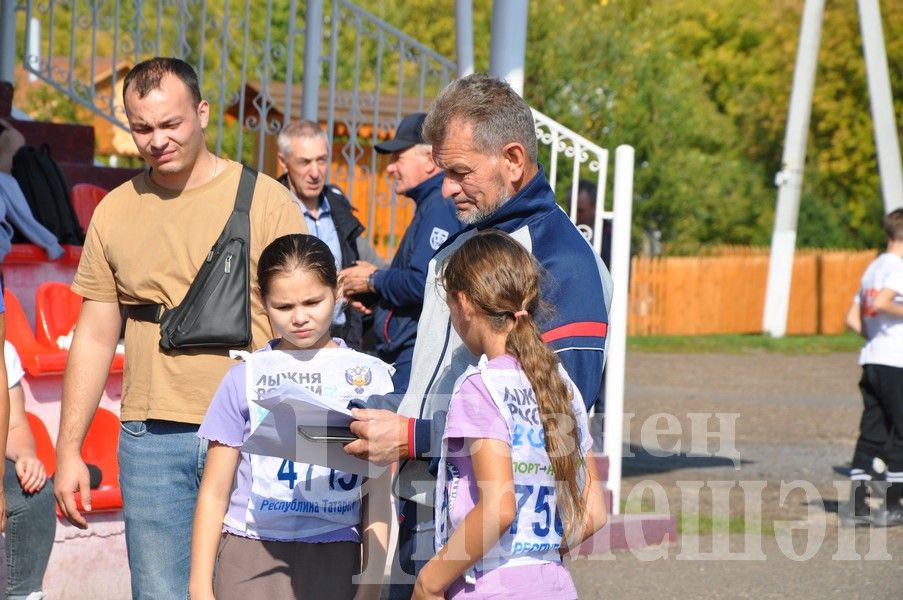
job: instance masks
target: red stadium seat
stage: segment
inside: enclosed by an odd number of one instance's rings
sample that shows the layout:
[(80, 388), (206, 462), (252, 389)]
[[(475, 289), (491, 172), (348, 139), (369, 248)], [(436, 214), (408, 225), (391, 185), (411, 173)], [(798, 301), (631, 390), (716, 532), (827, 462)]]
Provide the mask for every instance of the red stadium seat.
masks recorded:
[[(70, 290), (69, 285), (54, 281), (48, 281), (40, 284), (35, 291), (36, 333), (36, 338), (39, 343), (47, 347), (58, 348), (57, 339), (69, 335), (75, 326), (78, 318), (83, 298)], [(124, 357), (118, 353), (114, 358), (109, 372), (123, 372)]]
[(40, 284), (35, 292), (36, 338), (40, 344), (50, 347), (57, 347), (57, 338), (71, 334), (77, 321), (83, 298), (71, 291), (68, 285), (61, 282), (48, 281)]
[(83, 183), (72, 185), (70, 199), (80, 224), (86, 232), (90, 221), (97, 206), (109, 191), (93, 184)]
[(5, 269), (9, 269), (12, 266), (29, 266), (40, 265), (49, 263), (56, 264), (62, 264), (77, 267), (81, 256), (82, 246), (63, 245), (64, 255), (55, 261), (49, 261), (46, 251), (42, 248), (34, 244), (16, 243), (12, 243), (9, 252), (4, 256), (2, 262)]
[[(88, 431), (82, 447), (81, 455), (86, 464), (94, 464), (101, 470), (102, 476), (100, 487), (91, 491), (91, 497), (92, 513), (101, 512), (117, 511), (122, 509), (122, 498), (118, 480), (119, 469), (117, 456), (120, 427), (119, 419), (110, 411), (102, 408), (98, 408), (93, 421)], [(78, 494), (76, 494), (78, 509), (83, 510)]]
[(6, 309), (6, 337), (16, 348), (20, 356), (24, 368), (29, 375), (36, 376), (51, 374), (61, 374), (65, 369), (68, 352), (57, 348), (45, 346), (37, 341), (18, 298), (8, 288), (4, 292), (4, 301)]
[(55, 450), (49, 434), (45, 426), (39, 417), (31, 413), (26, 412), (27, 419), (35, 442), (37, 457), (43, 464), (49, 478), (55, 471), (56, 464), (55, 459)]

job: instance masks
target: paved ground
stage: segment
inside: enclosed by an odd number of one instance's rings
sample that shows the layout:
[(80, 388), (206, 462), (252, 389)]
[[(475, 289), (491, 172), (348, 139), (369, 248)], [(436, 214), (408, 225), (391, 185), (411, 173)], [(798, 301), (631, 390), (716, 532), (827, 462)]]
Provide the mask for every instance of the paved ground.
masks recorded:
[[(903, 593), (903, 527), (881, 530), (839, 528), (837, 516), (838, 497), (843, 503), (848, 489), (844, 474), (854, 445), (860, 411), (857, 383), (859, 372), (855, 354), (796, 356), (761, 353), (738, 355), (684, 355), (631, 353), (628, 358), (626, 412), (635, 413), (624, 430), (631, 434), (626, 446), (634, 456), (625, 458), (623, 492), (631, 513), (642, 510), (669, 511), (684, 519), (682, 537), (676, 545), (639, 552), (618, 552), (599, 560), (574, 562), (571, 567), (582, 598), (899, 598)], [(713, 435), (693, 435), (693, 424)]]

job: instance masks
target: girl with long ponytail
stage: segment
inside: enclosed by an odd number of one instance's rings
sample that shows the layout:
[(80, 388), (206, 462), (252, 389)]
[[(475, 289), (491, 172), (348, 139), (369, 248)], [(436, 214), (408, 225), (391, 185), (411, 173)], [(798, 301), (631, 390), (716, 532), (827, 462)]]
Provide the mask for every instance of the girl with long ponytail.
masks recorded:
[(590, 450), (592, 444), (583, 400), (553, 353), (543, 342), (535, 320), (542, 310), (539, 265), (519, 243), (503, 232), (488, 229), (471, 237), (446, 261), (441, 280), (455, 330), (469, 351), (481, 358), (478, 366), (469, 368), (456, 382), (446, 421), (436, 492), (436, 556), (421, 570), (413, 598), (460, 598), (495, 597), (561, 599), (577, 598), (574, 586), (560, 555), (605, 525), (606, 513), (600, 485)]

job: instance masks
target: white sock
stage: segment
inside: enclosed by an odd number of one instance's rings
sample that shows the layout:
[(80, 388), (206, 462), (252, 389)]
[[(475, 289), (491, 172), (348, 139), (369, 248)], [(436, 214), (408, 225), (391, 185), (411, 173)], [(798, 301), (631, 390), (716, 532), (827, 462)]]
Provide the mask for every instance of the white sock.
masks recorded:
[(852, 481), (868, 481), (872, 479), (871, 474), (862, 469), (858, 468), (852, 468), (850, 471), (849, 476)]

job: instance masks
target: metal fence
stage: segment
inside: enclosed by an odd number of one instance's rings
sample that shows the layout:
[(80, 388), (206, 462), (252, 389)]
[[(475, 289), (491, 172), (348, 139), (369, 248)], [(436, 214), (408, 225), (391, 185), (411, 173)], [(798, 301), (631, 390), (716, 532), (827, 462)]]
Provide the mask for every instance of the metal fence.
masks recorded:
[[(608, 150), (602, 148), (533, 108), (537, 137), (540, 147), (548, 153), (548, 178), (552, 189), (557, 191), (565, 201), (569, 215), (598, 254), (602, 253), (603, 245), (606, 229), (603, 225), (613, 219), (614, 213), (610, 208), (606, 209), (606, 194), (607, 172), (609, 156)], [(595, 190), (590, 218), (585, 222), (578, 222), (578, 197), (580, 180), (584, 178), (591, 182)], [(559, 170), (565, 174), (566, 186), (559, 185)], [(570, 170), (560, 169), (560, 165), (570, 163)]]
[(329, 53), (325, 61), (328, 68), (328, 92), (327, 127), (334, 132), (347, 132), (342, 138), (341, 159), (332, 163), (338, 167), (332, 175), (335, 180), (343, 181), (349, 197), (367, 197), (366, 222), (368, 231), (388, 239), (389, 247), (394, 248), (409, 220), (414, 208), (409, 200), (396, 197), (378, 155), (372, 149), (381, 136), (392, 130), (405, 114), (427, 111), (432, 100), (455, 75), (455, 64), (401, 31), (345, 0), (333, 0), (330, 18)]
[[(297, 0), (91, 0), (29, 0), (20, 6), (26, 24), (23, 48), (25, 69), (71, 100), (126, 131), (127, 127), (120, 99), (121, 80), (130, 66), (155, 55), (176, 56), (194, 65), (199, 75), (202, 95), (213, 104), (207, 139), (216, 152), (274, 174), (277, 133), (291, 120), (303, 116), (302, 95), (312, 94), (319, 113), (313, 118), (325, 123), (342, 149), (333, 162), (332, 180), (364, 204), (365, 223), (369, 231), (382, 238), (381, 246), (393, 249), (413, 208), (395, 197), (372, 146), (390, 134), (404, 113), (423, 110), (456, 73), (454, 63), (395, 28), (346, 0), (304, 2)], [(313, 31), (321, 42), (305, 57), (305, 37)], [(304, 73), (314, 70), (317, 89), (303, 90)], [(323, 17), (311, 29), (305, 18), (314, 6)], [(319, 89), (325, 71), (326, 87)]]
[[(208, 136), (214, 151), (275, 174), (275, 138), (284, 125), (303, 114), (302, 95), (313, 94), (318, 118), (334, 136), (338, 156), (333, 156), (331, 178), (353, 198), (378, 246), (391, 253), (413, 210), (408, 200), (396, 197), (373, 146), (391, 133), (403, 114), (427, 110), (434, 96), (456, 75), (455, 63), (347, 0), (320, 1), (282, 0), (28, 0), (17, 7), (24, 16), (24, 42), (20, 47), (26, 70), (62, 94), (66, 98), (127, 131), (120, 97), (122, 77), (130, 66), (155, 55), (177, 56), (192, 64), (198, 71), (202, 93), (213, 104)], [(604, 222), (614, 216), (604, 205), (608, 152), (535, 110), (538, 138), (545, 151), (549, 178), (573, 220), (577, 218), (577, 185), (580, 178), (590, 178), (597, 190), (594, 220), (578, 226), (599, 252), (603, 247)], [(324, 89), (303, 90), (306, 71), (316, 74), (306, 82), (325, 82)], [(309, 57), (305, 55), (305, 40), (313, 32), (320, 40)], [(321, 17), (312, 29), (305, 18), (314, 7)]]

